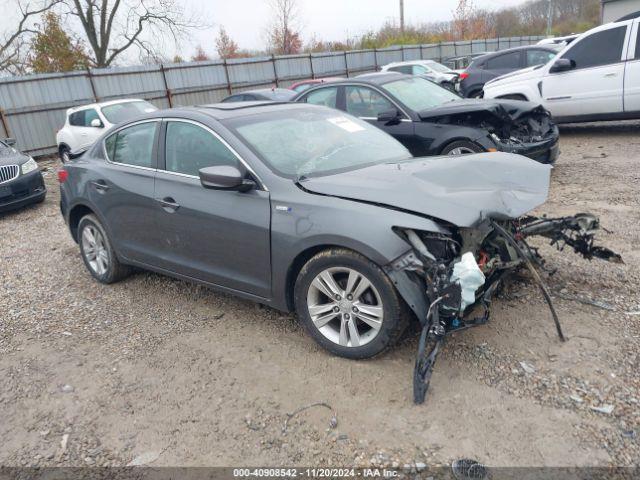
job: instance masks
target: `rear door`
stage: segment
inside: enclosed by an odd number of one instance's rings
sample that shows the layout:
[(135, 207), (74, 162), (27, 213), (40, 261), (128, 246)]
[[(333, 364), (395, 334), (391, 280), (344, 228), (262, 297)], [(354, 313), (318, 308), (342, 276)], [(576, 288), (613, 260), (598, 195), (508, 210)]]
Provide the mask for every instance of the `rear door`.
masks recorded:
[(640, 19), (636, 19), (633, 23), (632, 34), (629, 43), (629, 51), (627, 56), (628, 60), (625, 67), (624, 94), (624, 112), (640, 112)]
[[(571, 43), (567, 49), (556, 58), (570, 59), (576, 65), (572, 70), (552, 73), (546, 73), (542, 81), (541, 90), (546, 106), (555, 117), (585, 117), (619, 113), (623, 112), (623, 87), (624, 83), (626, 44), (630, 22), (609, 24), (604, 28)], [(544, 68), (550, 69), (553, 63)]]
[(231, 165), (247, 170), (246, 165), (226, 142), (209, 127), (193, 121), (180, 119), (168, 119), (164, 121), (162, 146), (165, 154), (157, 174), (155, 187), (156, 249), (162, 252), (157, 259), (161, 268), (206, 282), (266, 298), (270, 297), (271, 282), (270, 243), (270, 203), (269, 192), (262, 188), (245, 192), (204, 189), (199, 178), (199, 169), (219, 165)]
[(158, 252), (153, 250), (154, 232), (153, 214), (156, 208), (154, 197), (154, 180), (157, 161), (159, 120), (152, 120), (133, 124), (120, 129), (105, 139), (103, 146), (107, 161), (96, 164), (96, 168), (92, 172), (93, 177), (88, 183), (88, 195), (106, 220), (107, 226), (114, 242), (116, 251), (129, 259), (151, 265)]

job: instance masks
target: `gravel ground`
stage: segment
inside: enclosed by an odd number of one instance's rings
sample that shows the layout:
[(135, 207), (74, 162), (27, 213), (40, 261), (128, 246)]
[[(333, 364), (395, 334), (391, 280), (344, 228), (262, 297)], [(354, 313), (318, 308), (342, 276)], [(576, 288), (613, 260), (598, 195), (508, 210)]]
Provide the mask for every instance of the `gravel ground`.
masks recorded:
[[(640, 359), (640, 191), (640, 121), (562, 127), (562, 154), (552, 175), (551, 199), (538, 212), (556, 216), (589, 210), (602, 218), (601, 243), (622, 253), (625, 265), (591, 262), (541, 243), (537, 245), (557, 272), (548, 278), (569, 342), (559, 343), (549, 313), (536, 288), (524, 275), (495, 300), (492, 321), (487, 325), (450, 336), (438, 361), (425, 405), (411, 405), (411, 376), (417, 340), (412, 335), (383, 357), (357, 362), (331, 357), (307, 338), (293, 316), (176, 280), (141, 272), (118, 284), (104, 287), (91, 280), (58, 212), (57, 162), (43, 162), (49, 193), (45, 203), (0, 217), (0, 466), (75, 466), (149, 464), (156, 466), (293, 465), (368, 466), (439, 465), (467, 456), (494, 466), (583, 466), (638, 465), (640, 456)], [(315, 402), (327, 402), (332, 409), (318, 406), (299, 412), (284, 425), (290, 412)], [(572, 300), (599, 301), (599, 306)]]

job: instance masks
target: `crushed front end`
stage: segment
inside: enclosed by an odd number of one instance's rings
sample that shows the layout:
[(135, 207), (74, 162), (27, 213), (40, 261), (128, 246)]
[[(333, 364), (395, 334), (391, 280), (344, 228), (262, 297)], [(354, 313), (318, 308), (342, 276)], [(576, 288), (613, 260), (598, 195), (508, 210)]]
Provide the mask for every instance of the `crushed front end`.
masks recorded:
[(485, 324), (489, 320), (491, 300), (501, 284), (513, 270), (524, 267), (529, 269), (549, 305), (559, 337), (565, 339), (548, 290), (535, 268), (543, 266), (543, 262), (537, 251), (527, 243), (527, 238), (536, 235), (546, 237), (561, 250), (568, 246), (588, 260), (598, 258), (613, 262), (622, 262), (621, 257), (607, 248), (595, 245), (594, 236), (599, 227), (598, 219), (591, 214), (579, 214), (571, 217), (553, 218), (524, 216), (514, 220), (494, 220), (487, 217), (473, 227), (452, 229), (452, 236), (399, 228), (396, 232), (413, 247), (411, 251), (387, 267), (387, 272), (394, 281), (405, 299), (419, 316), (422, 329), (414, 371), (414, 401), (419, 404), (424, 401), (432, 371), (443, 340), (447, 334), (474, 326)]
[(483, 136), (474, 140), (487, 149), (494, 148), (498, 151), (519, 154), (544, 164), (553, 164), (557, 159), (559, 152), (559, 130), (557, 126), (552, 120), (550, 113), (543, 107), (530, 102), (515, 100), (467, 100), (460, 102), (455, 102), (457, 106), (445, 107), (420, 113), (421, 120), (444, 124), (478, 128), (485, 132)]

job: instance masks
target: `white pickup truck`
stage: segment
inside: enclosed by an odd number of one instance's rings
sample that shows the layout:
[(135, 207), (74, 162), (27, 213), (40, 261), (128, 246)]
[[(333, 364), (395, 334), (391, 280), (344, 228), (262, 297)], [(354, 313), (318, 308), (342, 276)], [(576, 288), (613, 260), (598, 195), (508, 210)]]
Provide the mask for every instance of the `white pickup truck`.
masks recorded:
[(486, 83), (484, 89), (484, 98), (503, 98), (527, 100), (540, 103), (551, 112), (556, 122), (573, 122), (640, 118), (640, 36), (639, 31), (640, 17), (602, 25), (585, 32), (559, 52), (557, 56), (546, 64), (517, 71), (497, 78)]

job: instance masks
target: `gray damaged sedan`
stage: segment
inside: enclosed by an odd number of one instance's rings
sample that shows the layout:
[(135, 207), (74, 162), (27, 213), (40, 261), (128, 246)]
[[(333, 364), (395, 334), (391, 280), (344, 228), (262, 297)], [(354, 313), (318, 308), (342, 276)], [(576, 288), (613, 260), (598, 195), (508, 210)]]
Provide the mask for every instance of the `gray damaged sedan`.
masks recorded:
[(584, 257), (620, 261), (620, 256), (592, 242), (599, 220), (588, 214), (556, 219), (527, 217), (526, 213), (546, 201), (551, 167), (514, 154), (493, 153), (451, 157), (413, 158), (401, 143), (375, 127), (339, 111), (312, 105), (244, 102), (159, 111), (122, 124), (103, 135), (86, 154), (66, 164), (59, 173), (62, 212), (91, 276), (106, 285), (121, 279), (137, 267), (196, 282), (286, 311), (295, 311), (310, 335), (324, 348), (345, 358), (360, 359), (378, 354), (398, 340), (410, 321), (418, 321), (422, 328), (414, 378), (415, 401), (422, 402), (440, 344), (447, 333), (487, 322), (491, 296), (509, 273), (522, 266), (531, 268), (544, 293), (546, 289), (534, 267), (541, 261), (525, 240), (531, 235), (542, 235), (559, 245), (568, 245)]

